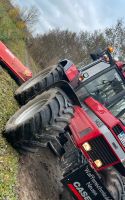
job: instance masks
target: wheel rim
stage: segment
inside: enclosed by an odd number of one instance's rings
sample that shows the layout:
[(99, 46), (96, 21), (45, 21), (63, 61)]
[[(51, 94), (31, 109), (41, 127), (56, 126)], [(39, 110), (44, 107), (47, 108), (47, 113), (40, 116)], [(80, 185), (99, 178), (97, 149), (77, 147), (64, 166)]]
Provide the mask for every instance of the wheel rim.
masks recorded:
[(46, 104), (47, 100), (48, 99), (43, 98), (45, 99), (42, 99), (33, 104), (27, 109), (21, 113), (19, 117), (18, 116), (16, 120), (15, 121), (16, 126), (17, 125), (29, 119), (41, 110), (41, 107)]

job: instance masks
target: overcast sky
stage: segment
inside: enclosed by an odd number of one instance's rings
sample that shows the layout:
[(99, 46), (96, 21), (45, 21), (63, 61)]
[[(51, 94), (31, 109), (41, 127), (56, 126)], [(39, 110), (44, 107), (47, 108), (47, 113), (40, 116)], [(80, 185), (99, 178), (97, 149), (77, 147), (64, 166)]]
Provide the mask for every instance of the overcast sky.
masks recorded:
[(125, 14), (125, 0), (12, 0), (18, 5), (22, 7), (27, 7), (27, 8), (33, 5), (34, 6), (38, 8), (40, 13), (39, 20), (39, 21), (35, 29), (35, 33), (44, 33), (51, 29), (55, 28), (66, 29), (77, 32), (84, 30), (92, 31), (96, 29), (102, 29), (110, 25), (113, 25), (116, 21), (118, 19), (124, 18)]

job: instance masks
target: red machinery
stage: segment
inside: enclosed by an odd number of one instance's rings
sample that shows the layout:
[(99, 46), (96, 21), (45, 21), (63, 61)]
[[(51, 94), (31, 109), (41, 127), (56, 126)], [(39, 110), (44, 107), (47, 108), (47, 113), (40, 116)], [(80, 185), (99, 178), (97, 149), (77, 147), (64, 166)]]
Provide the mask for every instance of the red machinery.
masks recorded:
[[(79, 69), (71, 62), (67, 60), (63, 60), (58, 67), (64, 71), (65, 75), (65, 81), (58, 81), (52, 85), (44, 84), (46, 91), (39, 95), (37, 91), (41, 86), (35, 82), (34, 85), (30, 85), (30, 91), (26, 90), (29, 95), (33, 100), (24, 105), (8, 122), (6, 128), (6, 138), (15, 148), (19, 149), (28, 150), (36, 145), (44, 148), (48, 148), (59, 158), (63, 158), (66, 164), (65, 169), (63, 174), (64, 178), (62, 181), (71, 193), (74, 199), (79, 200), (125, 200), (125, 133), (125, 81), (123, 72), (119, 68), (111, 56), (108, 48), (99, 58), (92, 63)], [(34, 86), (36, 94), (32, 96), (33, 90), (31, 90)], [(46, 79), (42, 77), (39, 81), (43, 80), (46, 84)], [(57, 76), (53, 76), (52, 80), (56, 80)], [(24, 98), (24, 95), (20, 96), (20, 98)], [(67, 145), (71, 145), (68, 150)], [(36, 95), (38, 95), (36, 98), (32, 98)]]
[(21, 63), (21, 61), (6, 47), (0, 40), (0, 64), (5, 67), (6, 70), (13, 76), (15, 80), (19, 80), (22, 83), (26, 81), (32, 77), (32, 73), (30, 69), (29, 69)]

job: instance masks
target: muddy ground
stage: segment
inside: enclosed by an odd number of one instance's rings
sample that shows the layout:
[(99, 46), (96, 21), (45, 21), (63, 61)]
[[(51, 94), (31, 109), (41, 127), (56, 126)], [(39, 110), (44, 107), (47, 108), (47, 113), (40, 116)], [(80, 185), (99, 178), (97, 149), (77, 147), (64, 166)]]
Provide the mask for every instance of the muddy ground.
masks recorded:
[(67, 197), (62, 197), (61, 192), (62, 194), (62, 186), (59, 180), (62, 177), (59, 166), (59, 160), (49, 151), (45, 149), (40, 149), (35, 153), (29, 153), (20, 157), (20, 166), (19, 181), (20, 187), (18, 195), (19, 195), (19, 200), (69, 200), (69, 198)]

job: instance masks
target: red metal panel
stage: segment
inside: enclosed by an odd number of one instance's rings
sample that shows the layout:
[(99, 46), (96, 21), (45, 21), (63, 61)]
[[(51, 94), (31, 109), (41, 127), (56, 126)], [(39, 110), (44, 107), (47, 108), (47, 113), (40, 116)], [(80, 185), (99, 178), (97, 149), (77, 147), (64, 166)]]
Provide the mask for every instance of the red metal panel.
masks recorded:
[[(75, 110), (74, 117), (71, 119), (70, 128), (72, 130), (73, 136), (77, 145), (78, 146), (82, 146), (80, 145), (87, 141), (91, 139), (100, 135), (101, 133), (97, 126), (96, 125), (90, 118), (84, 110), (78, 106), (75, 106), (74, 108)], [(91, 130), (90, 133), (86, 134), (83, 138), (80, 134), (85, 130), (89, 128)]]
[(115, 62), (118, 68), (121, 69), (122, 69), (122, 68), (125, 64), (125, 63), (124, 63), (121, 61), (117, 61)]
[(119, 120), (115, 117), (113, 116), (111, 112), (100, 103), (98, 101), (91, 97), (87, 97), (89, 98), (85, 99), (85, 101), (84, 101), (91, 110), (105, 123), (108, 128), (110, 128), (114, 126), (119, 123)]
[(0, 59), (14, 74), (20, 79), (24, 82), (30, 78), (32, 77), (32, 72), (20, 62), (18, 58), (13, 54), (12, 53), (0, 40)]
[(112, 128), (117, 125), (119, 124), (122, 128), (124, 132), (125, 130), (125, 126), (114, 116), (113, 116), (111, 112), (100, 103), (98, 101), (91, 97), (87, 97), (89, 98), (85, 99), (85, 101), (84, 101), (87, 105), (101, 120), (109, 129), (112, 133), (123, 150), (125, 151), (125, 149), (123, 145), (122, 145), (120, 141), (116, 135), (113, 131)]
[(74, 65), (70, 65), (72, 66), (65, 72), (67, 76), (67, 78), (70, 80), (68, 81), (72, 81), (79, 73), (79, 72), (76, 66), (73, 64)]
[(124, 63), (120, 61), (116, 61), (116, 66), (117, 64), (118, 70), (119, 68), (122, 73), (125, 78), (125, 69), (122, 69), (125, 67), (125, 63)]
[[(94, 168), (98, 171), (102, 170), (103, 169), (116, 164), (120, 162), (119, 158), (117, 156), (110, 145), (109, 143), (109, 145), (111, 149), (118, 159), (118, 161), (114, 163), (112, 163), (107, 166), (102, 167), (98, 168), (96, 166), (87, 153), (83, 148), (82, 145), (83, 143), (87, 142), (92, 139), (101, 135), (103, 136), (102, 134), (96, 125), (90, 118), (87, 113), (83, 110), (84, 109), (78, 106), (75, 106), (74, 108), (75, 112), (74, 113), (74, 117), (71, 119), (70, 124), (69, 126), (72, 133), (73, 140), (75, 145), (79, 148), (80, 148), (83, 153), (88, 160)], [(88, 129), (89, 127), (91, 131), (86, 134), (81, 136), (81, 134), (84, 130)], [(101, 114), (105, 113), (100, 106), (99, 109), (100, 114)], [(107, 142), (108, 144), (108, 141)]]

